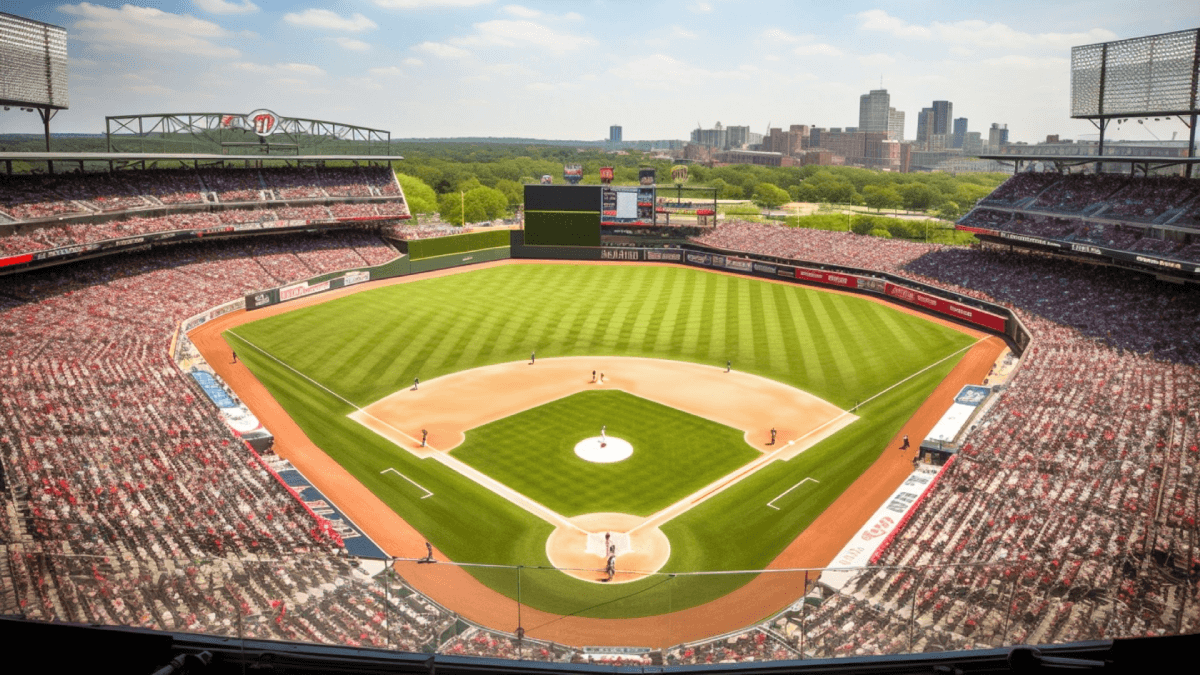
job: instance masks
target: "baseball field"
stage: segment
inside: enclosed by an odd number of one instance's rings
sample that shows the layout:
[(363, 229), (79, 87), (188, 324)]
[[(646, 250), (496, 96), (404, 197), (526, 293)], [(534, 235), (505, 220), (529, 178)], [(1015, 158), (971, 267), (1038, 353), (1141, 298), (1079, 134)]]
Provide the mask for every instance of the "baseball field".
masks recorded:
[[(617, 619), (656, 615), (709, 603), (750, 582), (755, 576), (688, 573), (766, 568), (882, 456), (888, 445), (981, 337), (866, 298), (679, 267), (563, 264), (504, 264), (409, 280), (292, 308), (286, 306), (257, 321), (255, 313), (221, 322), (225, 342), (308, 439), (356, 481), (435, 546), (440, 559), (526, 567), (523, 574), (497, 567), (467, 567), (477, 581), (546, 615)], [(634, 454), (614, 464), (587, 462), (572, 451), (604, 426), (607, 436), (630, 443)], [(596, 534), (631, 532), (617, 558), (622, 571), (612, 583), (599, 582), (604, 557), (594, 550)], [(570, 573), (532, 568), (578, 566)], [(388, 553), (416, 556), (413, 549)]]

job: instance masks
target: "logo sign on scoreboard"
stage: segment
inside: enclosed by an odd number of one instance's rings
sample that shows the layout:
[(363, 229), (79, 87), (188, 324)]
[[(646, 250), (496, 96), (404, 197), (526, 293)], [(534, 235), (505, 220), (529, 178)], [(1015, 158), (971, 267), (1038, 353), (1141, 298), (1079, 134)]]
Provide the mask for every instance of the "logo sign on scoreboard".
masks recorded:
[(225, 114), (220, 116), (220, 127), (224, 129), (250, 130), (262, 137), (270, 136), (278, 130), (281, 118), (275, 113), (266, 109), (259, 109), (246, 115)]
[(582, 165), (576, 164), (564, 165), (563, 173), (563, 177), (566, 182), (572, 185), (577, 185), (583, 180), (583, 169)]
[(247, 117), (247, 122), (257, 135), (264, 137), (272, 135), (277, 130), (280, 117), (268, 109), (260, 109), (250, 113)]
[(602, 184), (611, 184), (614, 179), (614, 167), (602, 167), (599, 171)]

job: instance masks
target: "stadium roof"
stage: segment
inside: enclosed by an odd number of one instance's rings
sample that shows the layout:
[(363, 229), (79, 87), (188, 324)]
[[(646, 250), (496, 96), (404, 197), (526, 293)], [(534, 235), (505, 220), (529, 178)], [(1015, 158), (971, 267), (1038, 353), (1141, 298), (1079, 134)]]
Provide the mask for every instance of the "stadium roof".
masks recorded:
[(1072, 166), (1101, 162), (1108, 163), (1122, 163), (1162, 167), (1177, 165), (1200, 165), (1200, 157), (1139, 156), (1131, 155), (1073, 155), (1051, 154), (980, 154), (977, 158), (1002, 162), (1043, 162), (1060, 164)]
[(397, 161), (405, 159), (399, 155), (350, 154), (344, 155), (275, 155), (257, 154), (243, 155), (221, 154), (180, 153), (86, 152), (0, 152), (0, 161), (26, 161), (39, 162), (52, 161), (75, 162), (97, 161), (106, 162), (178, 161), (189, 162), (254, 162), (264, 160), (309, 161)]

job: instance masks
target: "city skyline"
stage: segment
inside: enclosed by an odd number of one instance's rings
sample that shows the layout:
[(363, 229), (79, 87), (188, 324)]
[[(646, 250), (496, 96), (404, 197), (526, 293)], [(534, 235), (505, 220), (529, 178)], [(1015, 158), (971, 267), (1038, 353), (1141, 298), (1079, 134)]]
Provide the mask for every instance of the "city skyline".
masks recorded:
[[(836, 8), (769, 1), (748, 6), (728, 1), (635, 4), (613, 0), (508, 4), (483, 0), (348, 0), (328, 10), (297, 2), (268, 5), (247, 0), (178, 0), (63, 4), (1, 1), (0, 10), (65, 27), (68, 31), (71, 109), (60, 113), (51, 127), (58, 133), (102, 133), (105, 115), (162, 112), (246, 112), (263, 106), (283, 115), (333, 120), (390, 130), (395, 138), (483, 136), (604, 141), (610, 126), (622, 125), (624, 140), (685, 139), (697, 119), (732, 122), (759, 133), (796, 123), (831, 128), (856, 125), (862, 93), (887, 88), (892, 109), (905, 114), (904, 139), (915, 139), (920, 110), (934, 101), (949, 101), (981, 132), (997, 121), (1013, 130), (1011, 141), (1035, 143), (1054, 133), (1070, 139), (1096, 136), (1089, 122), (1069, 119), (1070, 47), (1195, 27), (1200, 16), (1190, 1), (1150, 0), (1135, 14), (1112, 2), (1010, 3), (1003, 5), (965, 4), (930, 15), (906, 3), (854, 2)], [(1175, 120), (1109, 130), (1112, 139), (1165, 140), (1186, 128)], [(13, 111), (0, 115), (0, 133), (38, 133), (37, 116)]]

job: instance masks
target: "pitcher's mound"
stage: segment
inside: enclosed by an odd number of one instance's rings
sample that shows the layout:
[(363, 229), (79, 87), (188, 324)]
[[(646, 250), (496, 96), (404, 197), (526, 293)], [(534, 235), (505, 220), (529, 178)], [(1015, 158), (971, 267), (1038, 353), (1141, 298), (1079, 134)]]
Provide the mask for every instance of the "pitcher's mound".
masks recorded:
[(579, 442), (574, 448), (575, 454), (586, 461), (597, 463), (615, 463), (626, 459), (632, 455), (633, 449), (630, 443), (622, 439), (609, 436), (605, 438), (599, 437), (592, 437)]

